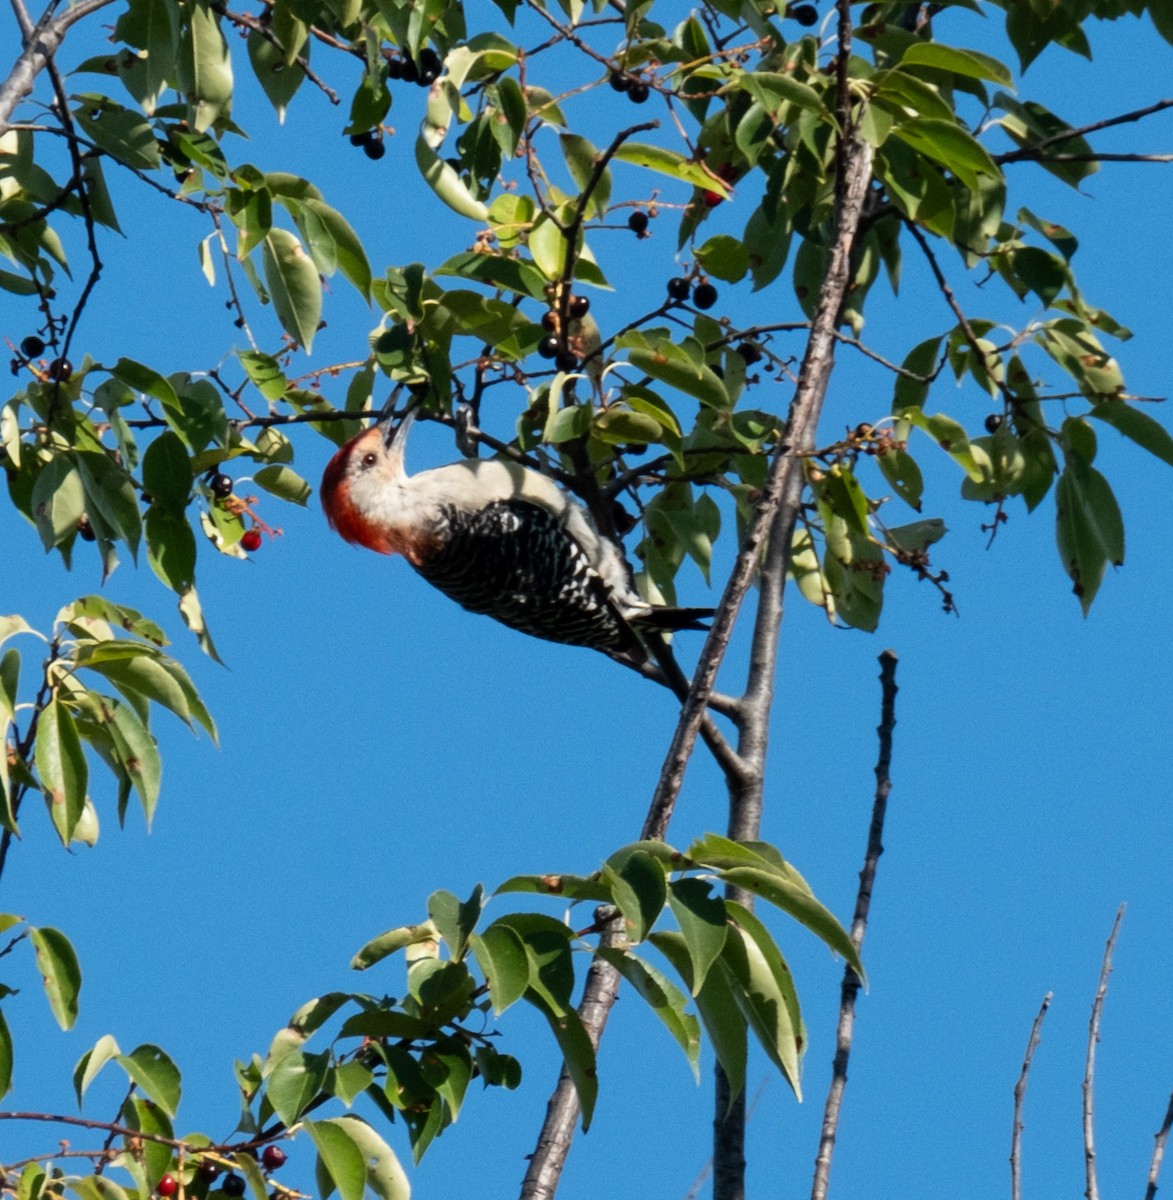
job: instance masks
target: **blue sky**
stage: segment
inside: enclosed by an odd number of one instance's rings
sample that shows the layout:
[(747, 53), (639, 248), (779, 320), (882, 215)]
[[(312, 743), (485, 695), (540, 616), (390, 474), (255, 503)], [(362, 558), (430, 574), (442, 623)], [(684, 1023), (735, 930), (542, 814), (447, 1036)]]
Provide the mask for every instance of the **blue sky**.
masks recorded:
[[(958, 504), (959, 471), (922, 444), (930, 514), (951, 526), (935, 557), (950, 573), (961, 616), (944, 616), (930, 586), (894, 575), (878, 635), (838, 631), (793, 595), (786, 613), (764, 830), (844, 921), (850, 916), (870, 811), (878, 702), (876, 654), (889, 645), (900, 655), (894, 789), (865, 955), (872, 990), (862, 1001), (831, 1195), (990, 1197), (1006, 1186), (1013, 1084), (1041, 995), (1055, 992), (1027, 1099), (1026, 1194), (1041, 1198), (1083, 1191), (1078, 1097), (1090, 1006), (1113, 913), (1128, 902), (1098, 1053), (1098, 1148), (1103, 1194), (1139, 1194), (1173, 1077), (1173, 955), (1169, 954), (1171, 724), (1169, 470), (1104, 429), (1098, 465), (1117, 486), (1128, 530), (1127, 557), (1084, 620), (1055, 555), (1051, 501), (1029, 519), (1019, 506), (988, 552), (980, 508)], [(597, 655), (531, 640), (457, 609), (397, 562), (354, 550), (329, 533), (319, 512), (272, 504), (262, 511), (285, 532), (245, 563), (204, 557), (198, 586), (227, 670), (201, 658), (153, 577), (124, 565), (105, 587), (110, 595), (163, 619), (221, 727), (220, 750), (163, 718), (164, 796), (149, 836), (134, 813), (119, 833), (110, 796), (97, 796), (104, 832), (97, 849), (67, 856), (35, 811), (4, 875), (2, 908), (66, 930), (78, 946), (86, 979), (77, 1029), (57, 1033), (33, 980), (5, 1006), (18, 1042), (16, 1108), (71, 1112), (71, 1064), (101, 1035), (164, 1045), (185, 1072), (183, 1127), (226, 1137), (236, 1114), (230, 1060), (261, 1051), (300, 1002), (330, 989), (402, 990), (397, 963), (355, 977), (348, 957), (382, 928), (420, 918), (433, 888), (465, 893), (524, 871), (587, 871), (637, 833), (675, 718), (670, 698)], [(698, 1090), (678, 1052), (632, 996), (617, 1006), (600, 1059), (601, 1097), (594, 1128), (576, 1146), (560, 1197), (683, 1196), (709, 1154), (709, 1068)], [(1086, 295), (1136, 332), (1119, 354), (1132, 393), (1168, 395), (1169, 167), (1107, 167), (1078, 195), (1020, 164), (1018, 201), (1080, 234), (1075, 270)], [(243, 106), (256, 163), (327, 179), (326, 195), (362, 232), (375, 267), (457, 252), (471, 240), (472, 226), (437, 218), (409, 158), (423, 93), (400, 88), (391, 120), (399, 132), (381, 164), (344, 144), (340, 115), (306, 90), (283, 130), (254, 101)], [(200, 367), (225, 336), (224, 293), (204, 286), (188, 243), (207, 232), (143, 191), (131, 194), (133, 239), (106, 241), (106, 272), (80, 336), (94, 358), (136, 357), (167, 370)], [(522, 1057), (526, 1077), (518, 1093), (476, 1094), (413, 1176), (417, 1196), (508, 1195), (517, 1188), (557, 1065), (540, 1022), (515, 1008), (505, 1018), (503, 1048)], [(841, 967), (809, 936), (773, 922), (799, 983), (810, 1034), (803, 1105), (770, 1077), (750, 1125), (750, 1192), (801, 1196), (808, 1185), (830, 1061)], [(1173, 49), (1132, 21), (1096, 31), (1094, 64), (1053, 49), (1028, 73), (1026, 89), (1076, 125), (1156, 100)], [(44, 628), (62, 603), (100, 585), (95, 559), (66, 576), (20, 519), (1, 509), (0, 607)], [(616, 232), (599, 254), (617, 292), (594, 300), (599, 323), (611, 328), (654, 305), (672, 268), (668, 230), (646, 242)], [(900, 299), (873, 292), (865, 338), (893, 355), (953, 321), (911, 262)], [(887, 412), (892, 385), (880, 370), (842, 351), (824, 428), (828, 433)], [(359, 358), (375, 320), (337, 281), (313, 363)], [(672, 828), (676, 844), (725, 824), (722, 782), (698, 754)], [(792, 316), (781, 295), (724, 287), (719, 308), (743, 323)], [(1173, 116), (1105, 135), (1103, 149), (1170, 150)], [(990, 23), (959, 13), (937, 27), (944, 41), (1002, 52)], [(930, 403), (977, 427), (989, 400), (942, 379)], [(427, 428), (412, 440), (411, 462), (427, 467), (455, 455), (446, 434)], [(301, 471), (315, 483), (331, 447), (307, 434), (297, 444)], [(122, 1097), (112, 1078), (92, 1091), (85, 1114), (107, 1119)], [(282, 1179), (312, 1188), (312, 1152), (301, 1138)], [(0, 301), (4, 335), (19, 341), (24, 316), (11, 298)], [(645, 195), (646, 181), (632, 167), (616, 171), (616, 194)], [(1015, 303), (966, 291), (965, 302), (1027, 319)], [(712, 227), (739, 230), (749, 199), (719, 211)], [(705, 604), (705, 583), (685, 567), (681, 599)], [(55, 1142), (40, 1128), (19, 1134), (30, 1154)], [(771, 1074), (761, 1059), (750, 1065), (750, 1092)], [(763, 389), (756, 402), (785, 406), (788, 391)]]

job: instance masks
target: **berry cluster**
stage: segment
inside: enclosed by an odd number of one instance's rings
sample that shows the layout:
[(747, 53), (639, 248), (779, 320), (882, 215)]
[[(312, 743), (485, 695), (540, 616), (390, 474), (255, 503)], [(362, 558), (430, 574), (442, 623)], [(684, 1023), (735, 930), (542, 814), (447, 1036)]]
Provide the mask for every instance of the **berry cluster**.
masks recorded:
[[(560, 318), (557, 309), (549, 309), (541, 318), (541, 327), (550, 335), (541, 340), (536, 348), (539, 356), (553, 361), (559, 371), (567, 372), (576, 370), (580, 365), (579, 357), (569, 346), (564, 335), (560, 335)], [(586, 296), (572, 296), (568, 298), (566, 311), (571, 320), (582, 320), (590, 311), (590, 300)]]
[[(271, 1173), (281, 1168), (287, 1161), (287, 1155), (281, 1147), (270, 1143), (262, 1152), (260, 1161), (266, 1172)], [(247, 1189), (244, 1177), (231, 1171), (220, 1184), (220, 1191), (234, 1200), (244, 1195)], [(220, 1175), (220, 1165), (208, 1158), (202, 1158), (196, 1171), (197, 1179), (210, 1186)], [(179, 1192), (179, 1182), (174, 1175), (169, 1173), (162, 1176), (155, 1188), (155, 1194), (163, 1200), (168, 1200)], [(248, 1150), (249, 1154), (255, 1156), (255, 1152)]]
[(650, 86), (639, 77), (620, 70), (615, 70), (610, 73), (608, 82), (611, 88), (619, 93), (625, 93), (632, 102), (639, 104), (645, 103), (650, 95)]
[(694, 289), (689, 279), (685, 277), (674, 277), (667, 282), (667, 291), (670, 299), (678, 303), (687, 303), (691, 297), (693, 305), (702, 310), (707, 310), (713, 307), (718, 298), (718, 291), (710, 282), (706, 281), (698, 284)]
[(377, 161), (385, 155), (386, 149), (381, 130), (368, 130), (360, 133), (352, 134), (349, 139), (352, 146), (361, 147), (364, 153), (369, 159)]
[[(30, 335), (22, 339), (19, 346), (19, 357), (12, 359), (10, 366), (13, 375), (18, 375), (22, 368), (45, 352), (46, 344), (40, 336)], [(44, 377), (50, 381), (64, 383), (72, 377), (73, 367), (70, 361), (62, 356), (50, 362), (44, 369)]]

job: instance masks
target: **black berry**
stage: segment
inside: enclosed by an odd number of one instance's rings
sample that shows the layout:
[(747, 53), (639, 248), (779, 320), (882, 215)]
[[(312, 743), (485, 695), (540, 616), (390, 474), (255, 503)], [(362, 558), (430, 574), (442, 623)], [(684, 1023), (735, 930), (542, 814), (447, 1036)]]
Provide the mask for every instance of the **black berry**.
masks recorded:
[(214, 1162), (207, 1159), (201, 1159), (198, 1169), (198, 1174), (201, 1179), (209, 1183), (215, 1180), (218, 1176), (220, 1172), (220, 1167)]
[(648, 100), (650, 93), (650, 88), (646, 83), (640, 82), (635, 82), (630, 85), (627, 93), (630, 100), (635, 103), (642, 104)]
[(813, 27), (819, 20), (817, 9), (812, 5), (803, 4), (795, 6), (787, 6), (786, 15), (794, 19), (803, 27)]
[(576, 370), (580, 364), (578, 358), (573, 352), (567, 351), (560, 351), (555, 358), (555, 365), (559, 371), (568, 372)]
[(992, 435), (996, 433), (1002, 426), (1004, 422), (1004, 417), (1000, 414), (990, 414), (985, 418), (984, 425), (987, 432)]
[(33, 336), (28, 336), (21, 341), (20, 346), (21, 352), (28, 358), (34, 358), (39, 356), (45, 351), (45, 343), (39, 337)]
[(231, 476), (223, 473), (218, 473), (209, 482), (210, 489), (217, 498), (225, 499), (233, 493), (234, 482)]
[(237, 1198), (243, 1196), (246, 1190), (246, 1185), (244, 1180), (241, 1176), (234, 1174), (229, 1174), (224, 1180), (221, 1186), (223, 1191), (227, 1196)]
[(540, 323), (543, 329), (551, 333), (556, 332), (558, 327), (558, 317), (556, 312), (552, 310), (548, 310), (542, 315)]
[(363, 145), (363, 151), (367, 158), (376, 161), (384, 157), (386, 153), (386, 148), (385, 144), (382, 140), (372, 139)]
[(386, 69), (388, 78), (392, 80), (399, 80), (403, 78), (403, 61), (398, 58), (390, 58), (386, 60)]
[(400, 76), (405, 82), (417, 83), (419, 79), (419, 71), (415, 62), (409, 58), (404, 58), (401, 63)]
[(628, 227), (640, 237), (647, 231), (649, 224), (649, 217), (647, 213), (642, 210), (636, 210), (631, 213), (628, 218)]
[(569, 315), (575, 319), (581, 319), (586, 316), (590, 309), (590, 299), (584, 296), (575, 296), (571, 298), (569, 305)]
[(78, 535), (83, 541), (90, 542), (95, 541), (96, 535), (88, 517), (84, 514), (78, 519), (77, 530)]
[(64, 358), (59, 358), (52, 361), (49, 365), (46, 372), (50, 380), (65, 382), (71, 378), (73, 371), (72, 365), (68, 359)]
[(763, 357), (763, 352), (759, 346), (751, 342), (741, 342), (735, 348), (737, 352), (747, 365), (753, 365), (761, 361)]
[(611, 88), (617, 92), (627, 92), (630, 88), (633, 82), (630, 76), (625, 73), (618, 71), (612, 71), (609, 77), (609, 84)]
[(560, 343), (558, 338), (553, 335), (542, 340), (537, 347), (537, 353), (542, 357), (548, 359), (555, 359), (559, 353), (561, 348)]
[(442, 61), (438, 53), (432, 47), (426, 47), (420, 51), (419, 58), (419, 67), (421, 72), (434, 72), (437, 76), (442, 68)]
[(439, 76), (439, 71), (425, 68), (420, 70), (417, 85), (421, 87), (430, 87)]
[(670, 298), (679, 302), (684, 302), (688, 300), (691, 290), (691, 286), (688, 279), (684, 277), (674, 277), (667, 282), (667, 291)]
[(280, 1146), (270, 1145), (265, 1147), (262, 1153), (262, 1164), (267, 1171), (275, 1171), (285, 1164), (287, 1156)]
[(693, 302), (696, 307), (706, 311), (716, 303), (718, 296), (717, 289), (710, 283), (699, 284), (693, 293)]
[(350, 135), (349, 141), (352, 146), (357, 147), (366, 145), (371, 139), (372, 135), (370, 130)]

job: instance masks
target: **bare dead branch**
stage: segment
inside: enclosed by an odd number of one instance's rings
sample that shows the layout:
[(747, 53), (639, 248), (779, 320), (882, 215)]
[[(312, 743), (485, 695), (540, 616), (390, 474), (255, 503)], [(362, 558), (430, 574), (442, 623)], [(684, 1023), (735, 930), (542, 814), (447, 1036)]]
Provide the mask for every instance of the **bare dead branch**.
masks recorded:
[[(864, 860), (851, 928), (851, 939), (857, 950), (861, 948), (866, 932), (878, 861), (883, 852), (883, 830), (891, 784), (892, 735), (896, 724), (895, 712), (897, 656), (891, 649), (880, 654), (881, 718), (878, 726), (879, 752), (875, 769), (876, 788)], [(862, 983), (854, 969), (847, 965), (844, 971), (832, 1074), (825, 1105), (811, 1193), (812, 1200), (826, 1200), (832, 1159), (847, 1079), (847, 1070), (852, 1044), (856, 1000)]]
[(1112, 968), (1112, 956), (1126, 906), (1122, 903), (1118, 910), (1105, 948), (1099, 981), (1091, 1012), (1082, 1095), (1083, 1136), (1086, 1178), (1085, 1200), (1099, 1200), (1094, 1139), (1094, 1080), (1096, 1049), (1100, 1036), (1100, 1026), (1104, 1001)]
[(1027, 1085), (1034, 1054), (1040, 1042), (1042, 1024), (1052, 1000), (1052, 992), (1047, 992), (1033, 1022), (1020, 1074), (1013, 1091), (1014, 1103), (1012, 1130), (1012, 1143), (1010, 1155), (1011, 1181), (1011, 1200), (1021, 1200), (1021, 1136), (1024, 1129), (1023, 1110)]
[(1154, 1138), (1155, 1144), (1148, 1175), (1148, 1184), (1145, 1195), (1145, 1200), (1154, 1200), (1158, 1189), (1157, 1183), (1170, 1131), (1173, 1126), (1173, 1093), (1171, 1093), (1168, 1107), (1161, 1127)]

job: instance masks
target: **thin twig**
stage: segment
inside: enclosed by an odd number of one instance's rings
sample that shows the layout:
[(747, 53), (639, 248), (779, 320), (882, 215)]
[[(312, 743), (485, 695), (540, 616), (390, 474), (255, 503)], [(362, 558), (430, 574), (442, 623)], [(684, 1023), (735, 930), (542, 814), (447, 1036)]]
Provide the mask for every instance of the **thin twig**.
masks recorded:
[(1096, 1047), (1099, 1041), (1102, 1011), (1112, 967), (1112, 955), (1126, 906), (1122, 903), (1118, 910), (1105, 948), (1099, 981), (1090, 1017), (1085, 1072), (1082, 1086), (1083, 1134), (1086, 1175), (1086, 1200), (1099, 1200), (1099, 1194), (1095, 1160), (1096, 1156), (1094, 1141), (1094, 1078)]
[(1013, 1091), (1014, 1102), (1010, 1159), (1011, 1179), (1011, 1200), (1021, 1200), (1021, 1139), (1024, 1128), (1023, 1115), (1024, 1101), (1033, 1057), (1040, 1041), (1042, 1024), (1052, 1000), (1052, 992), (1047, 992), (1033, 1022), (1020, 1074)]
[[(896, 724), (895, 709), (897, 656), (891, 649), (880, 654), (881, 718), (878, 726), (879, 750), (875, 771), (876, 788), (864, 862), (861, 872), (850, 936), (858, 952), (865, 937), (879, 858), (883, 852), (883, 830), (891, 784), (892, 735)], [(847, 1070), (852, 1044), (856, 998), (863, 982), (851, 966), (846, 966), (843, 978), (832, 1075), (825, 1106), (811, 1192), (811, 1200), (826, 1200), (832, 1159), (847, 1079)]]
[(1048, 147), (1122, 124), (1134, 122), (1146, 117), (1173, 107), (1173, 98), (1166, 98), (1146, 107), (1113, 117), (1104, 119), (1084, 126), (1055, 133), (1030, 146), (994, 156), (996, 162), (1003, 163), (1025, 160), (1029, 161)]
[(1155, 1143), (1148, 1175), (1148, 1184), (1145, 1195), (1145, 1200), (1154, 1200), (1158, 1189), (1157, 1183), (1170, 1131), (1173, 1126), (1173, 1093), (1171, 1093), (1169, 1103), (1164, 1120), (1154, 1139)]

